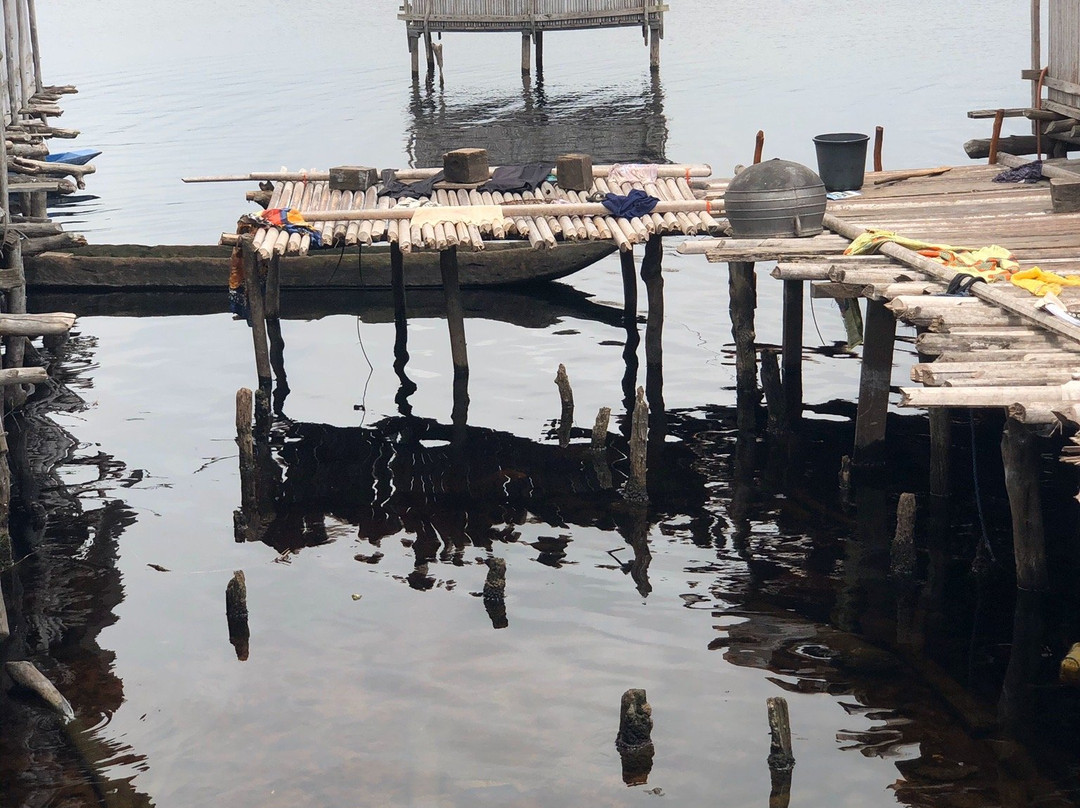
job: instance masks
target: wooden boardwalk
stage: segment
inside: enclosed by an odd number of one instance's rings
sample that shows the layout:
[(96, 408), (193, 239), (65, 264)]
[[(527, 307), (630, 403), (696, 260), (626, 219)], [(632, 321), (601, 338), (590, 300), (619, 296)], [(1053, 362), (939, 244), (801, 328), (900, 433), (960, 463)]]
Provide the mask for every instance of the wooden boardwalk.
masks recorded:
[(537, 73), (542, 72), (542, 38), (545, 31), (623, 27), (640, 27), (650, 48), (650, 64), (654, 69), (659, 67), (659, 42), (663, 38), (664, 14), (670, 8), (661, 0), (403, 0), (398, 18), (406, 22), (413, 75), (419, 72), (419, 38), (425, 37), (428, 71), (433, 72), (436, 59), (441, 63), (441, 48), (432, 46), (431, 35), (446, 32), (522, 32), (522, 72), (529, 72), (531, 60), (530, 47), (534, 41), (536, 48)]

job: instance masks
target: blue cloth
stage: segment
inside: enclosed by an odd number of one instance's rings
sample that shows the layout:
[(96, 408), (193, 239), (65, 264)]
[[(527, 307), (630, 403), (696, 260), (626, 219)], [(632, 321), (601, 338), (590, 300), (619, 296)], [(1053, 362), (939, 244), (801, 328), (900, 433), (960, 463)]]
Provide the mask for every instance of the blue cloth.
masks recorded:
[(614, 216), (621, 218), (635, 218), (643, 216), (651, 212), (660, 200), (638, 189), (632, 189), (628, 195), (624, 196), (608, 193), (601, 202)]

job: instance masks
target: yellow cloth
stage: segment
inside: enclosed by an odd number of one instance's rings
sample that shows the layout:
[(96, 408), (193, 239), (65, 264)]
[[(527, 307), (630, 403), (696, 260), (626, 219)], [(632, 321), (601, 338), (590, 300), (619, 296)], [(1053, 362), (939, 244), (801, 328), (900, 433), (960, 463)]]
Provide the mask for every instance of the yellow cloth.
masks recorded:
[(1064, 286), (1080, 286), (1080, 278), (1062, 276), (1034, 267), (1033, 268), (1012, 273), (1009, 279), (1013, 284), (1024, 289), (1038, 296), (1043, 296), (1050, 292), (1056, 296), (1061, 294)]
[(495, 205), (478, 205), (474, 206), (425, 206), (415, 209), (412, 215), (411, 222), (412, 226), (421, 227), (426, 224), (433, 225), (442, 223), (463, 224), (480, 226), (500, 224), (504, 221), (501, 206)]
[(973, 248), (946, 246), (900, 236), (890, 231), (870, 229), (855, 239), (845, 251), (844, 255), (859, 255), (875, 253), (884, 243), (895, 243), (899, 245), (916, 251), (929, 248), (954, 252), (969, 252)]

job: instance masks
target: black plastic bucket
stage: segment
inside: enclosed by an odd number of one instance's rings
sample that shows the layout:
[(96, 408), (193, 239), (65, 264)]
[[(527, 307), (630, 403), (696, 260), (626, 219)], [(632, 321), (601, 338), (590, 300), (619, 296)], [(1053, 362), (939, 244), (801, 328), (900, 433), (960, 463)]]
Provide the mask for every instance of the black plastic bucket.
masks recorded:
[(831, 133), (814, 136), (818, 166), (818, 173), (827, 191), (859, 190), (863, 185), (868, 135), (859, 133)]

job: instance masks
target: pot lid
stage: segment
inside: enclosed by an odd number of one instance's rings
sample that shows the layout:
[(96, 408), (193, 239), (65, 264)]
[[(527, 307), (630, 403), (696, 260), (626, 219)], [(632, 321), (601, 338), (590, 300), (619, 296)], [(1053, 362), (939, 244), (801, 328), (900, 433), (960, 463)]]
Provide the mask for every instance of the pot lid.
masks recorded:
[(774, 159), (749, 166), (732, 179), (726, 192), (780, 191), (818, 187), (824, 188), (822, 181), (816, 173), (804, 165), (791, 161)]

